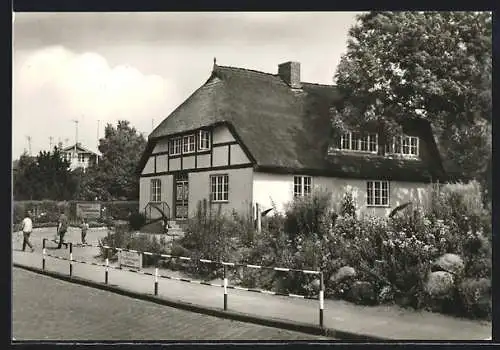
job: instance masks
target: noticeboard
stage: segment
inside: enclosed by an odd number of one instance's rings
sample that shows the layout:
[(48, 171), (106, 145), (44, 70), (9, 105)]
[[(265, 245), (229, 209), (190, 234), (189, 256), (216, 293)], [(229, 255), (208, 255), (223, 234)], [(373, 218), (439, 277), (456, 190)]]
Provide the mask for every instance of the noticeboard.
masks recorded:
[(122, 267), (127, 267), (139, 270), (142, 269), (142, 253), (123, 251), (119, 251), (118, 258), (119, 266)]
[(77, 203), (76, 206), (76, 213), (78, 218), (95, 219), (97, 219), (101, 217), (101, 204), (99, 203)]

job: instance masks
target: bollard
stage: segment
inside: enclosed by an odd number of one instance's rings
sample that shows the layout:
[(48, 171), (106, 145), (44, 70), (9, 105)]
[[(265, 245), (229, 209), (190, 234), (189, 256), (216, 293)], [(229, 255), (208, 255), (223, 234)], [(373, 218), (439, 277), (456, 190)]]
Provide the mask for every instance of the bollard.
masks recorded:
[(154, 295), (157, 296), (158, 294), (158, 267), (155, 267), (155, 276), (154, 291)]
[(69, 276), (72, 277), (73, 267), (73, 263), (72, 265), (73, 260), (73, 256), (72, 254), (73, 248), (73, 244), (71, 243), (69, 243), (70, 255), (70, 269)]
[(108, 275), (109, 261), (108, 257), (106, 257), (105, 262), (105, 284), (108, 284)]
[(320, 275), (320, 283), (319, 300), (319, 304), (320, 308), (319, 313), (319, 319), (320, 327), (324, 329), (324, 285), (323, 272), (321, 272)]
[(46, 240), (48, 239), (44, 238), (43, 239), (42, 248), (43, 246), (42, 253), (43, 257), (42, 264), (42, 270), (45, 270), (46, 260)]
[(227, 308), (227, 296), (228, 298), (227, 291), (228, 282), (227, 275), (227, 268), (225, 264), (223, 267), (223, 275), (224, 293), (224, 309), (226, 312)]

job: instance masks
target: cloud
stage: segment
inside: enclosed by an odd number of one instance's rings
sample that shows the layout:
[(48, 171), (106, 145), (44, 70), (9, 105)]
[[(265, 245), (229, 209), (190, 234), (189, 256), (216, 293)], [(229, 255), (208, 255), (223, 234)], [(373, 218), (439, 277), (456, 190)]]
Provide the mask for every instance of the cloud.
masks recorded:
[(32, 136), (34, 146), (37, 141), (38, 148), (45, 149), (49, 146), (49, 136), (53, 136), (54, 140), (67, 138), (74, 142), (74, 124), (69, 123), (73, 119), (79, 119), (79, 140), (92, 148), (96, 147), (97, 120), (101, 120), (101, 126), (106, 122), (116, 123), (119, 118), (129, 120), (137, 129), (150, 132), (151, 128), (151, 119), (156, 117), (158, 123), (160, 116), (165, 113), (167, 97), (173, 93), (166, 80), (158, 75), (145, 75), (135, 68), (127, 65), (110, 66), (105, 58), (96, 53), (75, 53), (61, 46), (55, 46), (26, 54), (23, 60), (19, 59), (14, 62), (23, 61), (14, 70), (14, 108), (13, 127), (14, 139), (18, 139), (13, 150), (14, 154), (22, 152), (19, 140), (27, 135)]

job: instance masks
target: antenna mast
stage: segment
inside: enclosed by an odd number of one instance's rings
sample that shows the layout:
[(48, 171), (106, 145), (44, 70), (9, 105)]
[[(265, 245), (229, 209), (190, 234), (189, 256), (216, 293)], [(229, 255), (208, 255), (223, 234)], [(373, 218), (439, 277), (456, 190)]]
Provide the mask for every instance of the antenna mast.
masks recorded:
[(29, 154), (31, 157), (32, 153), (31, 144), (31, 138), (32, 140), (31, 136), (26, 136), (28, 143)]
[(75, 144), (74, 149), (75, 147), (75, 154), (77, 151), (78, 135), (78, 124), (79, 122), (76, 118), (75, 120), (71, 120), (75, 123)]

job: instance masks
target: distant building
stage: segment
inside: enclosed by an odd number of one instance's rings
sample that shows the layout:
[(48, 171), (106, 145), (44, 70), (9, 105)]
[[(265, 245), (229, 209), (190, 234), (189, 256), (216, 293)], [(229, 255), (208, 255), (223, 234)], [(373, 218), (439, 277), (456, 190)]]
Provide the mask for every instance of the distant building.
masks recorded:
[(84, 171), (93, 164), (97, 164), (101, 155), (97, 152), (92, 151), (85, 147), (80, 144), (82, 143), (78, 143), (75, 145), (67, 146), (61, 150), (62, 157), (70, 162), (70, 169), (74, 170), (78, 168), (83, 168)]

